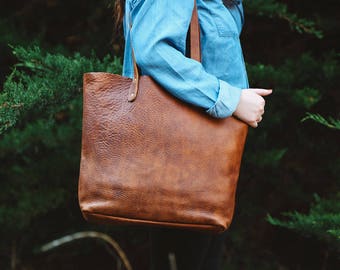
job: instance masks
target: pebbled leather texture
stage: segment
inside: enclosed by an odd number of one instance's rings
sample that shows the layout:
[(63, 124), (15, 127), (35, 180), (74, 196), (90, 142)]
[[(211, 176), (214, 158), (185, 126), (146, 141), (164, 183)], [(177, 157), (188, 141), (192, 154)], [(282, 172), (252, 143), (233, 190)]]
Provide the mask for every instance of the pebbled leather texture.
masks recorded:
[(198, 109), (180, 101), (163, 89), (148, 76), (140, 76), (138, 95), (134, 102), (129, 102), (127, 97), (133, 80), (111, 73), (84, 73), (82, 142), (79, 183), (79, 202), (84, 218), (90, 221), (114, 224), (138, 224), (186, 228), (197, 230), (220, 232), (228, 228), (231, 222), (234, 210), (236, 189), (242, 155), (248, 129), (246, 124), (233, 117), (222, 119), (215, 119)]

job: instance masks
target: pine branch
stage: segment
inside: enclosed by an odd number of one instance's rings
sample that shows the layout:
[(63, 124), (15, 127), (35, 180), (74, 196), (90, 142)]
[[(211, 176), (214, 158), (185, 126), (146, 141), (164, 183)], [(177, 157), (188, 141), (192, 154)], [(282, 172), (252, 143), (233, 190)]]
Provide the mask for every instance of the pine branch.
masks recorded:
[(22, 47), (13, 47), (13, 53), (19, 61), (5, 82), (3, 90), (0, 93), (0, 135), (9, 128), (17, 124), (18, 121), (27, 118), (31, 119), (35, 115), (45, 115), (51, 112), (55, 106), (63, 104), (69, 100), (81, 94), (82, 77), (83, 73), (94, 71), (102, 71), (116, 73), (120, 73), (121, 69), (120, 59), (107, 56), (101, 60), (93, 56), (89, 58), (84, 57), (79, 54), (69, 57), (59, 54), (51, 54), (42, 52), (39, 47), (24, 48)]
[(318, 195), (314, 194), (314, 202), (311, 207), (309, 213), (305, 214), (300, 213), (296, 211), (292, 212), (286, 212), (282, 214), (289, 219), (284, 220), (275, 218), (268, 214), (266, 220), (273, 225), (284, 227), (293, 230), (298, 231), (303, 234), (307, 236), (315, 236), (321, 240), (327, 242), (331, 242), (337, 246), (340, 244), (340, 232), (339, 228), (340, 224), (340, 202), (339, 200), (340, 196), (340, 192), (332, 198), (326, 199), (321, 199)]
[(311, 34), (316, 36), (316, 37), (322, 39), (323, 35), (322, 31), (316, 28), (316, 24), (314, 21), (304, 18), (300, 18), (297, 14), (289, 12), (286, 4), (280, 3), (275, 0), (244, 0), (245, 10), (251, 14), (255, 14), (261, 16), (266, 16), (272, 18), (278, 18), (287, 21), (292, 29), (300, 33), (306, 33)]
[(301, 122), (303, 122), (310, 119), (311, 120), (315, 121), (329, 128), (334, 129), (340, 130), (340, 119), (335, 119), (331, 117), (328, 117), (328, 119), (325, 118), (319, 114), (315, 114), (307, 112), (306, 114), (307, 116), (302, 119)]

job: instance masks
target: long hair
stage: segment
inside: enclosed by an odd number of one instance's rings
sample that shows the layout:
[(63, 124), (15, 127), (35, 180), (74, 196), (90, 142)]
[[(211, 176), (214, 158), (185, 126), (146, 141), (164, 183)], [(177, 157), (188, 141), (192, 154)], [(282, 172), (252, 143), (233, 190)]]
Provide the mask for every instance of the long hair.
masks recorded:
[[(125, 0), (115, 0), (114, 9), (114, 13), (116, 20), (116, 26), (120, 26), (121, 23), (124, 15), (125, 4)], [(238, 0), (223, 0), (224, 5), (228, 6), (229, 7), (235, 5), (235, 4), (239, 4), (240, 1)]]
[(125, 0), (115, 0), (114, 5), (114, 16), (116, 20), (116, 27), (118, 27), (120, 26), (124, 15), (125, 5)]

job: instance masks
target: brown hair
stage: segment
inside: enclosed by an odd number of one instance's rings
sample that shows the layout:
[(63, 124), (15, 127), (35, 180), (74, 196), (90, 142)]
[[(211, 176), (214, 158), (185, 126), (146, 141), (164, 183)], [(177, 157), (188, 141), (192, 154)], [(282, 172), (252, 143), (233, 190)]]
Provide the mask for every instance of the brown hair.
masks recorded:
[[(116, 26), (120, 26), (122, 19), (124, 15), (125, 4), (125, 0), (115, 0), (114, 9), (114, 13), (116, 20)], [(231, 6), (237, 3), (239, 1), (231, 0), (223, 0), (223, 3), (227, 6)]]
[(114, 15), (116, 19), (116, 27), (119, 27), (122, 21), (124, 15), (125, 5), (125, 0), (115, 0), (114, 3)]

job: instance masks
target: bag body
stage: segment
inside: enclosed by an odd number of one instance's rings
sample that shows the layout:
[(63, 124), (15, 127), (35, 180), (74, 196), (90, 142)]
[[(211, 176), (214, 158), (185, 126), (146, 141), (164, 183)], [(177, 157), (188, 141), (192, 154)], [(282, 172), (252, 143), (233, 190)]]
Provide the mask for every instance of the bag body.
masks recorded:
[(134, 102), (128, 102), (127, 97), (132, 83), (131, 79), (108, 73), (89, 73), (84, 75), (83, 126), (81, 160), (79, 184), (79, 198), (81, 209), (85, 218), (90, 221), (117, 223), (149, 224), (217, 231), (224, 231), (229, 225), (233, 215), (236, 189), (242, 154), (247, 132), (247, 125), (233, 117), (222, 119), (215, 119), (195, 108), (176, 99), (155, 83), (150, 77), (144, 76), (140, 77), (138, 97)]
[[(221, 232), (228, 228), (233, 216), (235, 204), (235, 195), (243, 150), (248, 129), (248, 125), (233, 117), (219, 119), (213, 118), (199, 109), (179, 100), (160, 87), (151, 77), (143, 76), (139, 77), (137, 67), (135, 63), (135, 78), (132, 79), (109, 73), (97, 72), (84, 74), (83, 89), (83, 112), (81, 156), (78, 194), (80, 207), (84, 218), (89, 221), (113, 224), (136, 224), (183, 228), (206, 231)], [(190, 35), (193, 42), (199, 40), (199, 36)], [(191, 52), (198, 53), (197, 49)]]

